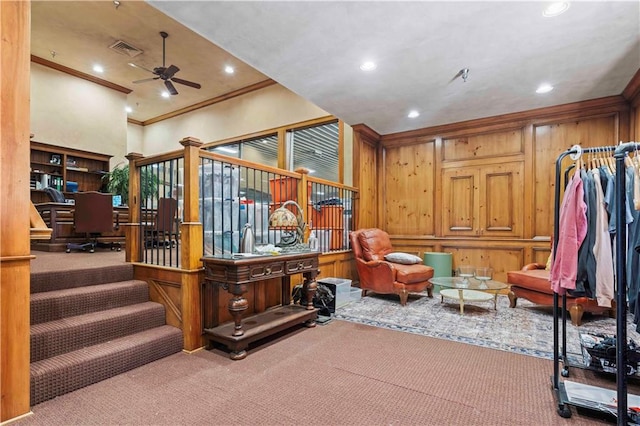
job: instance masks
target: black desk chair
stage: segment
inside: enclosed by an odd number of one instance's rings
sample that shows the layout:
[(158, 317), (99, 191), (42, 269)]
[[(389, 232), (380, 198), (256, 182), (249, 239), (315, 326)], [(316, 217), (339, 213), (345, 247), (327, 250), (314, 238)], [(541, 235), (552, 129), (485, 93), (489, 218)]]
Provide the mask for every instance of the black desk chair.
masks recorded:
[(42, 190), (48, 195), (52, 202), (59, 203), (64, 203), (66, 202), (64, 194), (60, 191), (55, 188), (51, 187), (47, 187)]
[(99, 193), (100, 192), (84, 192), (75, 194), (74, 225), (74, 229), (76, 233), (85, 233), (87, 238), (87, 242), (81, 243), (71, 243), (67, 244), (66, 252), (69, 253), (73, 250), (78, 250), (94, 252), (96, 247), (107, 247), (112, 250), (117, 249), (117, 252), (121, 250), (120, 243), (99, 243), (97, 239), (101, 233), (111, 232), (118, 228), (119, 224), (117, 218), (115, 227), (114, 228), (113, 217), (112, 194)]
[(179, 221), (178, 214), (178, 201), (173, 198), (159, 198), (158, 205), (153, 225), (148, 231), (145, 240), (145, 246), (148, 248), (162, 246), (166, 248), (171, 247), (175, 247), (178, 234), (178, 227)]

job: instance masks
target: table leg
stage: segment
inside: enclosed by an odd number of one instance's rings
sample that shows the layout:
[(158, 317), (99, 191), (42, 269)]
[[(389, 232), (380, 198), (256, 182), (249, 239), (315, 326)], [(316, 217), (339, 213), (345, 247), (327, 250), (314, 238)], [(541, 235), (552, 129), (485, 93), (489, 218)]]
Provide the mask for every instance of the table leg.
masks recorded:
[(242, 316), (244, 311), (248, 309), (248, 302), (244, 295), (247, 291), (247, 286), (243, 284), (239, 284), (237, 285), (230, 285), (228, 291), (235, 296), (228, 301), (228, 309), (234, 320), (234, 330), (231, 336), (240, 336), (244, 335), (244, 331), (242, 328)]
[(462, 316), (464, 313), (464, 290), (460, 289), (458, 290), (459, 294), (459, 298), (460, 312)]

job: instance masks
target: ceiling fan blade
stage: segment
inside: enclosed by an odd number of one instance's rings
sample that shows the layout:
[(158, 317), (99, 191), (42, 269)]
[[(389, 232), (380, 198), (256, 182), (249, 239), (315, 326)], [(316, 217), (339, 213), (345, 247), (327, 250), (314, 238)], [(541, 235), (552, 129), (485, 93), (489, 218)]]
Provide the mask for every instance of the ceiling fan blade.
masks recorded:
[(177, 95), (178, 93), (178, 92), (173, 85), (170, 80), (165, 80), (165, 85), (171, 95)]
[(198, 89), (202, 88), (200, 87), (202, 86), (198, 83), (193, 82), (174, 77), (174, 78), (170, 79), (174, 82), (177, 83), (191, 87)]
[(130, 61), (129, 65), (135, 68), (138, 68), (146, 71), (150, 73), (155, 74), (155, 72), (149, 69), (133, 63), (131, 62)]
[(131, 83), (138, 84), (136, 83), (141, 83), (156, 80), (160, 78), (161, 77), (151, 77), (153, 78), (148, 78), (134, 81)]
[(162, 74), (162, 78), (165, 79), (171, 79), (175, 73), (179, 71), (180, 70), (177, 66), (173, 65), (171, 65), (167, 68), (166, 68)]

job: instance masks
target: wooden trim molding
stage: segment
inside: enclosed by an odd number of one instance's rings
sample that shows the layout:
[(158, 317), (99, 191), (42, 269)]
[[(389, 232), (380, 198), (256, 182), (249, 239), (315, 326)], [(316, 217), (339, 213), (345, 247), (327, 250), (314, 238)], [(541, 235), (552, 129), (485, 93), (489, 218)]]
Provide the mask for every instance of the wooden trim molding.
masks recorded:
[(65, 73), (100, 85), (117, 91), (123, 93), (128, 94), (132, 92), (132, 89), (127, 88), (96, 77), (67, 67), (34, 55), (31, 55), (31, 62), (33, 62)]
[(623, 91), (622, 96), (627, 100), (633, 103), (638, 102), (638, 98), (640, 98), (640, 69), (638, 69)]
[(187, 107), (156, 117), (144, 121), (141, 125), (145, 126), (168, 119), (221, 102), (255, 91), (256, 91), (278, 83), (270, 78), (261, 82), (256, 83), (211, 99), (203, 101)]
[(423, 128), (415, 130), (385, 135), (381, 136), (381, 142), (385, 143), (400, 139), (441, 136), (446, 134), (459, 133), (469, 130), (477, 132), (479, 128), (485, 128), (488, 130), (498, 130), (505, 126), (514, 127), (521, 122), (523, 126), (528, 120), (542, 120), (553, 117), (556, 118), (561, 115), (591, 109), (618, 108), (629, 109), (628, 104), (622, 95), (608, 97), (553, 106), (513, 113), (442, 125)]
[(364, 124), (358, 124), (353, 126), (352, 127), (353, 133), (359, 135), (361, 141), (368, 144), (373, 147), (377, 146), (381, 139), (381, 135), (379, 134), (368, 126)]
[(142, 126), (144, 126), (144, 123), (141, 121), (130, 118), (127, 118), (127, 122), (131, 124)]

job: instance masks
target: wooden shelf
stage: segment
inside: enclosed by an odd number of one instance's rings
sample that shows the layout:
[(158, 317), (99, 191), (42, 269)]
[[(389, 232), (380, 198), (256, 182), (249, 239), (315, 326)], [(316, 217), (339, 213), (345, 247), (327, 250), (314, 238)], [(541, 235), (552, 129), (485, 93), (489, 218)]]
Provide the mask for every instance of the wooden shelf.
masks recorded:
[[(55, 187), (65, 193), (68, 181), (77, 183), (77, 190), (81, 192), (88, 191), (99, 191), (104, 185), (102, 177), (109, 169), (110, 155), (96, 153), (51, 145), (39, 142), (32, 141), (30, 162), (31, 170), (30, 177), (31, 201), (35, 204), (51, 201), (43, 190), (42, 180), (47, 180), (46, 185)], [(58, 178), (55, 182), (46, 179), (46, 175)], [(68, 193), (67, 197), (72, 199), (72, 194)], [(50, 161), (54, 159), (54, 164)]]

